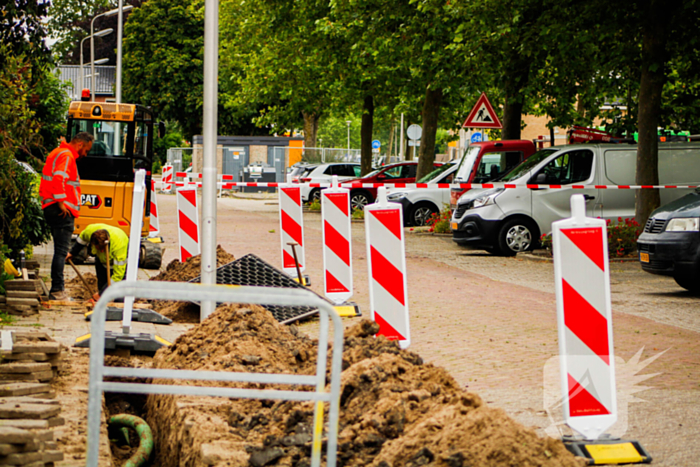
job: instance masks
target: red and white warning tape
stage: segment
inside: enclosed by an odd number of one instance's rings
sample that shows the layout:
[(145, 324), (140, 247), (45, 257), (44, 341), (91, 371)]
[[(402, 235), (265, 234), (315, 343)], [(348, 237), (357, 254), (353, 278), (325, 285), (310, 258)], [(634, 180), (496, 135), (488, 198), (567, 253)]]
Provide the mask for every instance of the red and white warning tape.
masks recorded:
[[(351, 182), (339, 184), (343, 188), (377, 188), (381, 187), (394, 188), (411, 188), (426, 189), (430, 188), (449, 189), (490, 189), (494, 188), (511, 189), (523, 188), (534, 189), (648, 189), (691, 189), (700, 188), (700, 185), (580, 185), (576, 184), (572, 185), (518, 184), (496, 183), (464, 183), (454, 184), (396, 183), (369, 183)], [(277, 187), (285, 185), (285, 183), (269, 182), (218, 182), (217, 187), (223, 189), (230, 189), (236, 187)], [(202, 182), (175, 182), (176, 186), (180, 187), (184, 186), (201, 187)], [(308, 183), (303, 185), (313, 188), (329, 188), (331, 183)]]

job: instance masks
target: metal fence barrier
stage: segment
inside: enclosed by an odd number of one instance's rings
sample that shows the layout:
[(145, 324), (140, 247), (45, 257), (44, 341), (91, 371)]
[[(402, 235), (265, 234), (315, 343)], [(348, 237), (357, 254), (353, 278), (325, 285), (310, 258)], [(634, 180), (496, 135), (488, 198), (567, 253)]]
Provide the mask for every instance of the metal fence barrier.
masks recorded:
[[(310, 401), (315, 401), (311, 467), (320, 467), (324, 412), (323, 402), (329, 402), (327, 442), (327, 466), (335, 467), (336, 463), (339, 409), (340, 381), (342, 366), (343, 330), (341, 319), (330, 304), (307, 290), (282, 290), (266, 287), (250, 287), (208, 286), (182, 283), (125, 281), (114, 284), (105, 291), (95, 306), (91, 324), (89, 396), (88, 401), (88, 440), (87, 467), (98, 467), (100, 425), (103, 391), (139, 394), (160, 394)], [(310, 306), (318, 307), (320, 314), (320, 332), (315, 375), (274, 374), (164, 369), (145, 369), (118, 367), (105, 367), (104, 362), (104, 350), (106, 311), (108, 303), (126, 296), (150, 299), (185, 301), (199, 301), (206, 300), (229, 303)], [(103, 381), (105, 377), (119, 377), (260, 383), (315, 386), (315, 391), (227, 388), (207, 386), (180, 386), (176, 385), (114, 382)], [(333, 353), (331, 363), (330, 392), (325, 392), (326, 361), (328, 353), (329, 329), (329, 317), (333, 322)]]

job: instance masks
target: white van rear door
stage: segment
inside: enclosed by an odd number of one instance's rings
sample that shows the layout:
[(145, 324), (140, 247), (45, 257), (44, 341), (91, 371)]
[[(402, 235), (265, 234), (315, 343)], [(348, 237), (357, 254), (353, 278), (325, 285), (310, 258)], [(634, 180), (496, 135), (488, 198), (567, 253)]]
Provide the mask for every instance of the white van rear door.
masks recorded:
[[(600, 178), (600, 185), (635, 185), (637, 150), (636, 146), (625, 146), (605, 150), (602, 155), (604, 172)], [(600, 191), (600, 196), (603, 207), (603, 218), (610, 220), (616, 224), (619, 218), (633, 218), (635, 214), (635, 196), (637, 190), (629, 189), (605, 189)]]
[(595, 155), (591, 149), (575, 149), (560, 154), (539, 170), (527, 184), (532, 184), (536, 183), (557, 186), (562, 188), (548, 188), (532, 189), (531, 205), (532, 209), (532, 216), (537, 223), (542, 233), (550, 233), (552, 222), (571, 216), (570, 205), (570, 197), (574, 194), (583, 194), (586, 198), (587, 216), (595, 217), (595, 209), (599, 189), (571, 189), (570, 185), (582, 185), (593, 184), (595, 177)]

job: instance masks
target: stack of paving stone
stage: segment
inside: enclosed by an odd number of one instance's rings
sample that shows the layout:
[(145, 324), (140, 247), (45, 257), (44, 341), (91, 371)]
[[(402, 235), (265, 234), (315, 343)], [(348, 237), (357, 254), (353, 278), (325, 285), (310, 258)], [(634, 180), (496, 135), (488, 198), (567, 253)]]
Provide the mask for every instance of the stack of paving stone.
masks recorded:
[(0, 334), (0, 355), (2, 359), (0, 366), (0, 466), (13, 465), (44, 467), (54, 466), (54, 462), (63, 461), (63, 455), (55, 441), (54, 429), (65, 424), (65, 420), (60, 416), (61, 406), (55, 398), (56, 394), (49, 383), (63, 368), (62, 347), (44, 332), (3, 331)]
[(36, 289), (35, 280), (27, 280), (15, 279), (5, 282), (6, 294), (5, 299), (5, 303), (0, 304), (0, 309), (12, 315), (27, 316), (35, 315), (39, 312), (40, 300), (40, 295)]
[(3, 345), (0, 349), (0, 382), (16, 382), (20, 381), (35, 382), (50, 382), (59, 372), (64, 370), (65, 366), (63, 358), (62, 346), (45, 333), (39, 332), (3, 331), (2, 336), (12, 340), (12, 345)]
[(0, 310), (10, 314), (22, 316), (30, 316), (38, 313), (41, 300), (48, 300), (49, 292), (45, 284), (39, 275), (39, 263), (34, 261), (25, 262), (26, 278), (20, 278), (9, 280), (5, 282), (6, 295), (0, 298)]
[(49, 429), (40, 429), (32, 428), (26, 429), (13, 426), (0, 426), (0, 466), (48, 467), (54, 467), (55, 463), (63, 460), (63, 454), (59, 449), (54, 437), (54, 432)]

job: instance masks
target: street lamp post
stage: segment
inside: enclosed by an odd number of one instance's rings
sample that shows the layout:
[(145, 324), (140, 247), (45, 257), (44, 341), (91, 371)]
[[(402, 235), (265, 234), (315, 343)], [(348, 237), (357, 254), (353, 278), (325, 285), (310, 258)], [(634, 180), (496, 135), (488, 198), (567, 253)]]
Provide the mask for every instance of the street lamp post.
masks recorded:
[[(95, 100), (95, 84), (94, 55), (94, 39), (95, 35), (94, 30), (94, 23), (96, 19), (103, 16), (108, 17), (113, 16), (120, 13), (120, 9), (114, 9), (97, 15), (92, 19), (90, 29), (90, 34), (91, 60), (91, 91), (92, 99)], [(133, 6), (129, 5), (121, 9), (122, 12), (127, 11), (133, 8)]]
[[(81, 91), (85, 85), (84, 80), (84, 62), (83, 55), (84, 45), (84, 41), (93, 37), (90, 35), (82, 39), (80, 45), (80, 70), (79, 77), (80, 83), (79, 87)], [(109, 27), (108, 29), (102, 30), (94, 34), (94, 35), (98, 37), (102, 37), (112, 33), (113, 29)], [(99, 59), (97, 62), (101, 62)]]
[(349, 119), (347, 122), (346, 120), (348, 130), (347, 143), (347, 148), (348, 158), (350, 158), (350, 128), (351, 122)]

